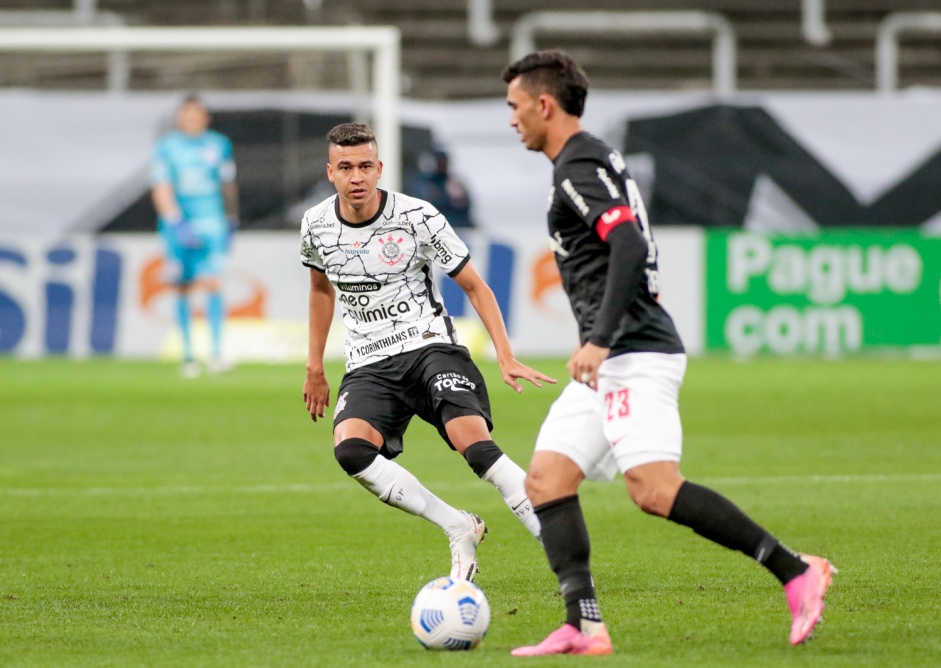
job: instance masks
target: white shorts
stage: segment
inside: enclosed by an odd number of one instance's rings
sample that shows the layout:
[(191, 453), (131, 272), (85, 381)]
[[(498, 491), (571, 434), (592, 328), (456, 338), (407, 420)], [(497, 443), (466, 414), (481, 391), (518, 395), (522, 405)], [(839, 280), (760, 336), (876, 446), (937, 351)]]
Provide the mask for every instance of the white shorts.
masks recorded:
[(623, 473), (639, 465), (660, 461), (679, 462), (682, 450), (682, 430), (678, 406), (678, 397), (688, 360), (684, 354), (644, 353), (626, 353), (606, 360), (599, 368), (598, 390), (594, 391), (585, 384), (571, 381), (552, 405), (538, 435), (535, 450), (557, 452), (572, 460), (590, 480), (611, 480), (619, 471)]

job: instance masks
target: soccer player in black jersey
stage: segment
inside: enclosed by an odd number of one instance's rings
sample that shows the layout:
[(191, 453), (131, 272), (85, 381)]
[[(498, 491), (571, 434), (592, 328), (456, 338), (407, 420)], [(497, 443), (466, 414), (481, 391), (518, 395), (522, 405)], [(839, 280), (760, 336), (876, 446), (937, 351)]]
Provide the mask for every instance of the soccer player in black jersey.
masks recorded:
[(555, 165), (548, 214), (550, 241), (579, 328), (580, 344), (566, 365), (573, 380), (554, 403), (540, 430), (525, 486), (541, 524), (543, 543), (550, 565), (557, 576), (566, 605), (566, 622), (539, 644), (512, 650), (517, 657), (551, 654), (609, 654), (613, 647), (601, 617), (589, 565), (590, 543), (577, 492), (585, 478), (610, 479), (620, 470), (632, 500), (645, 512), (672, 520), (723, 546), (743, 552), (765, 566), (783, 584), (793, 619), (789, 642), (803, 643), (820, 618), (833, 568), (825, 558), (794, 554), (722, 495), (684, 479), (679, 469), (682, 441), (678, 396), (687, 363), (684, 348), (670, 317), (658, 302), (657, 250), (639, 192), (619, 152), (580, 128), (589, 81), (581, 68), (563, 51), (534, 52), (507, 67), (503, 73), (513, 125), (527, 149), (544, 153)]

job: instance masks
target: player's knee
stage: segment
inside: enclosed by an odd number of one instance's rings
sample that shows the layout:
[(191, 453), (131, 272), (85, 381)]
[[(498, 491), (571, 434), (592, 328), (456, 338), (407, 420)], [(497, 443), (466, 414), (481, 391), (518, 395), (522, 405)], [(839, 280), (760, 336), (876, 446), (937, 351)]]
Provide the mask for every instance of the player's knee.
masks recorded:
[(524, 487), (527, 495), (535, 507), (559, 497), (562, 492), (559, 491), (552, 477), (544, 470), (531, 468), (525, 477)]
[(665, 517), (669, 514), (672, 499), (664, 486), (658, 485), (653, 481), (640, 477), (631, 478), (628, 473), (627, 480), (627, 488), (631, 499), (642, 511), (648, 514)]
[(626, 471), (625, 478), (628, 492), (632, 500), (646, 513), (663, 517), (668, 517), (679, 488), (684, 480), (676, 463), (668, 461), (660, 461), (638, 466)]
[(533, 496), (533, 492), (536, 491), (538, 492), (538, 487), (536, 481), (534, 481), (531, 473), (527, 473), (527, 474), (524, 480), (524, 488), (527, 495), (532, 502)]
[(335, 458), (346, 473), (351, 476), (358, 474), (367, 468), (379, 454), (379, 448), (367, 440), (359, 438), (348, 438), (336, 445), (334, 449)]
[(571, 460), (564, 456), (553, 453), (536, 452), (530, 464), (525, 481), (526, 492), (534, 506), (577, 494), (584, 475), (578, 466)]

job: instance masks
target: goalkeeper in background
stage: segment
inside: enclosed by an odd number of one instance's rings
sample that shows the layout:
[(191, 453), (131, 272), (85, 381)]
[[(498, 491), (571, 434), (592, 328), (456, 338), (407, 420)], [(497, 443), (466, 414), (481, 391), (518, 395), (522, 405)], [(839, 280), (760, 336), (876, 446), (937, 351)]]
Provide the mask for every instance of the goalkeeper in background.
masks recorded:
[(190, 296), (196, 286), (208, 291), (206, 311), (211, 337), (211, 357), (207, 366), (210, 372), (225, 372), (229, 367), (222, 357), (222, 331), (225, 313), (221, 284), (225, 261), (238, 220), (238, 195), (236, 183), (236, 170), (231, 141), (224, 135), (209, 129), (210, 114), (198, 96), (187, 96), (177, 111), (176, 128), (159, 139), (154, 151), (152, 171), (152, 199), (158, 215), (158, 230), (164, 242), (168, 275), (167, 279), (177, 290), (176, 312), (182, 338), (184, 360), (181, 372), (184, 377), (193, 378), (202, 372), (194, 356), (191, 333), (192, 309)]

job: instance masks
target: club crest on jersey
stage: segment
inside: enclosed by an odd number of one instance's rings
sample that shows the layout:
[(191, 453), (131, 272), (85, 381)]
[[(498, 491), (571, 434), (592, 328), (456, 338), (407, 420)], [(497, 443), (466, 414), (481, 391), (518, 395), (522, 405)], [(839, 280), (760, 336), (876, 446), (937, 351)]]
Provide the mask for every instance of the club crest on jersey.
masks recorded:
[(202, 158), (205, 163), (213, 166), (217, 164), (221, 161), (221, 155), (217, 147), (213, 146), (204, 146), (202, 150)]
[(390, 234), (385, 238), (380, 237), (379, 242), (382, 244), (379, 252), (379, 257), (381, 261), (391, 266), (396, 264), (405, 258), (405, 254), (400, 245), (404, 239), (400, 237), (396, 239), (393, 235)]

